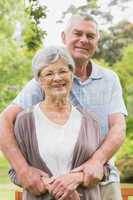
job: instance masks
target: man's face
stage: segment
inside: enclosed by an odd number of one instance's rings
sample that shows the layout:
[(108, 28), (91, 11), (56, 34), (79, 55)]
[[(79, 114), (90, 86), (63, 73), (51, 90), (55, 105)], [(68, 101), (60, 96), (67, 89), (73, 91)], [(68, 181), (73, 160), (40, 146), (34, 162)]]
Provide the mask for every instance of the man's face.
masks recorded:
[(62, 38), (64, 43), (75, 61), (76, 62), (80, 61), (84, 62), (91, 58), (95, 52), (95, 50), (96, 50), (99, 37), (99, 33), (97, 32), (97, 28), (95, 23), (91, 21), (79, 20), (74, 21), (69, 29), (65, 34), (63, 31), (62, 36)]

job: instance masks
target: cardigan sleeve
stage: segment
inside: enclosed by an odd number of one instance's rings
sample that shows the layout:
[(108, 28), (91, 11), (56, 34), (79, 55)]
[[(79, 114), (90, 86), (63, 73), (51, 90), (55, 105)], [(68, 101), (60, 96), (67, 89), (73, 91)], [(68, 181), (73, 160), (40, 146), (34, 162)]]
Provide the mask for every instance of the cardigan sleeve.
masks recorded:
[[(18, 115), (15, 122), (14, 127), (14, 133), (16, 140), (17, 143), (21, 152), (25, 158), (26, 160), (27, 155), (26, 157), (27, 153), (26, 152), (26, 148), (25, 137), (26, 131), (25, 127), (26, 129), (25, 117), (26, 113), (23, 111), (22, 113), (18, 114)], [(11, 167), (9, 170), (8, 174), (12, 182), (17, 185), (21, 187), (21, 183), (18, 178), (15, 170)]]

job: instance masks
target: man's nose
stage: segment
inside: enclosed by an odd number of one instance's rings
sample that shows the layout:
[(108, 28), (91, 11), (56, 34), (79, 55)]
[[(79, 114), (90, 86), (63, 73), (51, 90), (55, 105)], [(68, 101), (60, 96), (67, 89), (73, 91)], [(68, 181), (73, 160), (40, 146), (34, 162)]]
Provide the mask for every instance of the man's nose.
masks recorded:
[(82, 34), (80, 41), (84, 43), (87, 43), (88, 41), (88, 39), (85, 33), (83, 36)]

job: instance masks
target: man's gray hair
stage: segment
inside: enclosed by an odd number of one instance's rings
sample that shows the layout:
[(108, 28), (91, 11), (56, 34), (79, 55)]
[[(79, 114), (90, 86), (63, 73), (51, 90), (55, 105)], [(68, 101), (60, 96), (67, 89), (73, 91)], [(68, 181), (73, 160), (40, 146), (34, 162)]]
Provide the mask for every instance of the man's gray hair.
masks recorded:
[(75, 66), (74, 62), (72, 58), (68, 52), (65, 47), (57, 46), (48, 46), (50, 47), (46, 47), (38, 51), (34, 57), (32, 61), (32, 67), (34, 76), (36, 80), (38, 80), (40, 73), (41, 70), (45, 67), (52, 63), (56, 62), (58, 59), (62, 59), (65, 63), (66, 64), (67, 64), (69, 68), (73, 73)]
[(98, 30), (98, 24), (92, 15), (91, 15), (87, 13), (79, 13), (72, 15), (68, 21), (67, 26), (66, 24), (65, 32), (69, 31), (71, 28), (74, 22), (76, 22), (78, 20), (92, 21), (93, 22), (96, 24), (97, 32)]

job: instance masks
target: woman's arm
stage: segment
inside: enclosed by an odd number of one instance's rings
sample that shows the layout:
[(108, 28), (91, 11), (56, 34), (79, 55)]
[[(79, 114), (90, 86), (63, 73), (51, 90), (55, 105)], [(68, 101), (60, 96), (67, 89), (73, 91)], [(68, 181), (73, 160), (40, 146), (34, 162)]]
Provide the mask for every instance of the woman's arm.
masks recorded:
[(26, 155), (24, 142), (22, 138), (24, 138), (24, 131), (22, 126), (20, 117), (17, 117), (17, 119), (15, 123), (15, 129), (14, 127), (14, 123), (17, 113), (19, 112), (16, 105), (12, 105), (6, 109), (2, 115), (4, 130), (3, 128), (4, 133), (5, 134), (1, 135), (2, 139), (1, 144), (2, 142), (2, 150), (6, 153), (7, 157), (10, 157), (11, 165), (13, 168), (9, 173), (9, 175), (11, 179), (15, 184), (20, 185), (21, 185), (35, 195), (40, 195), (38, 194), (44, 193), (45, 188), (43, 182), (40, 178), (40, 176), (47, 176), (45, 175), (47, 174), (40, 170), (29, 165), (26, 160)]

